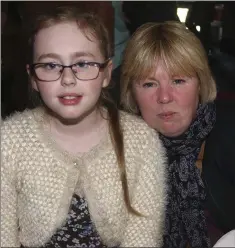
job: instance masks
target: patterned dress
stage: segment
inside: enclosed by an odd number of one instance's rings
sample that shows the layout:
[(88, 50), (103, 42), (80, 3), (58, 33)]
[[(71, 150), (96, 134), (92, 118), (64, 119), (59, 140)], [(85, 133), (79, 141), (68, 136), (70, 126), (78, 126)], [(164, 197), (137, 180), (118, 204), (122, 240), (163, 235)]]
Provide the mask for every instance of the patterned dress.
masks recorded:
[(56, 233), (52, 237), (50, 241), (42, 247), (49, 248), (75, 248), (79, 247), (88, 248), (105, 248), (106, 246), (102, 244), (101, 239), (92, 223), (89, 213), (88, 207), (87, 203), (84, 198), (78, 196), (78, 195), (74, 194), (73, 198), (72, 198), (70, 211), (69, 211), (66, 223), (62, 228), (58, 229)]

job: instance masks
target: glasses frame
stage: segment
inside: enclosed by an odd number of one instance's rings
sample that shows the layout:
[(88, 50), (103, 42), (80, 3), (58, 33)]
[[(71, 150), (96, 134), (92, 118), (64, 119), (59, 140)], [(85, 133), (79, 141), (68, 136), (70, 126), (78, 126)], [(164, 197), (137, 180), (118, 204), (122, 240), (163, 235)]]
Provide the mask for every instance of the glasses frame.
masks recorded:
[(54, 80), (43, 80), (39, 78), (36, 72), (35, 67), (39, 65), (51, 64), (49, 63), (34, 63), (30, 65), (30, 70), (33, 75), (40, 81), (47, 82), (51, 82), (59, 80), (61, 77), (65, 68), (70, 68), (72, 72), (76, 78), (82, 81), (86, 81), (93, 80), (97, 78), (98, 78), (100, 70), (104, 69), (107, 65), (110, 60), (110, 58), (108, 58), (104, 63), (94, 62), (82, 62), (85, 64), (91, 66), (96, 66), (94, 67), (98, 68), (98, 72), (96, 77), (89, 79), (82, 79), (78, 78), (76, 74), (74, 72), (72, 68), (75, 65), (79, 63), (77, 63), (70, 65), (64, 65), (57, 63), (52, 63), (55, 65), (61, 66), (61, 69), (60, 74), (58, 78)]

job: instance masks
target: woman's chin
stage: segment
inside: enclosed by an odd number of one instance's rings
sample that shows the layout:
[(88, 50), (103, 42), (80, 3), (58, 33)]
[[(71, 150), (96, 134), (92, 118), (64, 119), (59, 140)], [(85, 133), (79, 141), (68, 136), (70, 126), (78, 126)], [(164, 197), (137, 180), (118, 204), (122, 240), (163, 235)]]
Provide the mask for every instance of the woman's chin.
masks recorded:
[(159, 132), (163, 135), (167, 137), (174, 138), (172, 137), (177, 137), (183, 134), (186, 130), (185, 128), (180, 128), (176, 129), (170, 128), (172, 129), (161, 128), (163, 129), (159, 129), (158, 132)]

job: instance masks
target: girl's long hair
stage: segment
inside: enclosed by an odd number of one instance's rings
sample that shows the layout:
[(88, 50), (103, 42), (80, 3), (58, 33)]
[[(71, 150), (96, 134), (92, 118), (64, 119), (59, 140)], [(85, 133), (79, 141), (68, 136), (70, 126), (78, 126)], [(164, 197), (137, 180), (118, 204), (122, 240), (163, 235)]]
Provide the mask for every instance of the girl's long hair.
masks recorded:
[[(28, 35), (30, 37), (28, 40), (29, 46), (28, 55), (28, 63), (31, 64), (33, 56), (33, 48), (35, 36), (41, 29), (49, 27), (59, 23), (68, 22), (76, 22), (79, 28), (89, 40), (99, 41), (100, 49), (105, 59), (109, 59), (112, 55), (113, 46), (111, 43), (109, 34), (105, 26), (102, 22), (98, 16), (93, 13), (88, 13), (80, 10), (75, 7), (69, 6), (64, 7), (59, 7), (53, 10), (48, 13), (46, 12), (37, 16), (32, 23), (33, 24)], [(130, 201), (127, 179), (125, 164), (125, 160), (122, 127), (121, 129), (119, 112), (117, 107), (111, 98), (109, 92), (109, 88), (103, 88), (99, 101), (100, 106), (104, 106), (108, 110), (108, 114), (109, 128), (112, 142), (115, 152), (120, 170), (120, 179), (122, 184), (124, 200), (128, 211), (136, 215), (141, 216), (141, 214), (132, 207)]]

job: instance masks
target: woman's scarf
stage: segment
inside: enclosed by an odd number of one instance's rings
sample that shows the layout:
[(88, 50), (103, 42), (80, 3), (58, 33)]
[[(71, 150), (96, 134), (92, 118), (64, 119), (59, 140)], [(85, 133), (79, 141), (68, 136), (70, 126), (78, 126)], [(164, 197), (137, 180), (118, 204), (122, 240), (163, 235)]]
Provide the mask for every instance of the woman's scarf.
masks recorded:
[(191, 248), (206, 248), (210, 246), (209, 241), (204, 213), (204, 201), (206, 197), (205, 189), (201, 178), (199, 169), (196, 167), (196, 163), (200, 150), (202, 144), (212, 129), (216, 119), (215, 103), (210, 103), (205, 105), (199, 104), (195, 119), (187, 131), (178, 137), (174, 138), (165, 137), (160, 133), (160, 137), (164, 144), (167, 150), (169, 162), (168, 173), (168, 198), (165, 223), (164, 246), (166, 248), (185, 248), (189, 244)]

